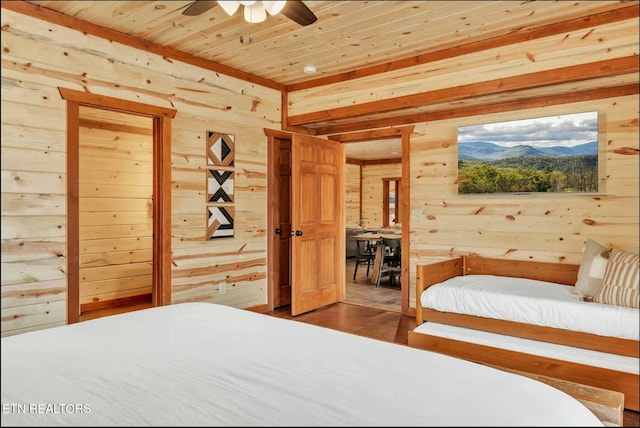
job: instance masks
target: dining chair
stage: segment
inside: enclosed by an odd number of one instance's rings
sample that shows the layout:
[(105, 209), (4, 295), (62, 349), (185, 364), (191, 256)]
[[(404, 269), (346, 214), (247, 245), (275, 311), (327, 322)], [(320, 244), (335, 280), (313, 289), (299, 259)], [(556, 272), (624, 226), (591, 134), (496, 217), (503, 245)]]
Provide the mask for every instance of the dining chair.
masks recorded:
[(369, 240), (356, 239), (356, 260), (353, 278), (355, 281), (359, 265), (360, 266), (366, 264), (367, 268), (367, 277), (369, 276), (370, 268), (375, 258), (376, 250), (375, 246), (370, 244)]
[(380, 242), (383, 257), (380, 268), (378, 271), (378, 277), (376, 282), (376, 286), (379, 287), (382, 276), (389, 276), (391, 285), (399, 284), (401, 272), (401, 238), (393, 238), (381, 237)]

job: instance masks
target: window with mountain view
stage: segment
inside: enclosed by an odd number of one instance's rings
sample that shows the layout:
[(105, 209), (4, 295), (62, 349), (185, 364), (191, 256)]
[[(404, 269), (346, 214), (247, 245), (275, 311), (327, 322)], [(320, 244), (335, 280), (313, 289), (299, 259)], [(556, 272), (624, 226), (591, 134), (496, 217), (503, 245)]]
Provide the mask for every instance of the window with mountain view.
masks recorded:
[(458, 194), (561, 192), (559, 193), (598, 192), (598, 111), (580, 113), (461, 127), (458, 128)]

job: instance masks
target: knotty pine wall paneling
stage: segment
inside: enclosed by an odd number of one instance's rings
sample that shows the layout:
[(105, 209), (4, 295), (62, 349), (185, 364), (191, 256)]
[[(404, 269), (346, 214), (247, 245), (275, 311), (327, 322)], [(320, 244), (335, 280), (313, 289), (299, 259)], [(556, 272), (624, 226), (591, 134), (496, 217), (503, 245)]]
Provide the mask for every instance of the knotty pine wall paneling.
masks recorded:
[(359, 165), (346, 163), (345, 166), (345, 222), (346, 227), (351, 228), (362, 226), (361, 221), (361, 166)]
[[(620, 21), (578, 31), (568, 32), (476, 52), (471, 54), (454, 56), (420, 65), (343, 82), (339, 82), (288, 93), (289, 108), (288, 113), (292, 116), (378, 101), (420, 93), (506, 78), (565, 67), (610, 60), (621, 57), (638, 55), (638, 31), (639, 21), (637, 18)], [(637, 81), (637, 75), (615, 76), (616, 83), (622, 84)], [(572, 86), (576, 91), (589, 83), (581, 82)], [(461, 108), (466, 103), (461, 100), (456, 106)], [(528, 90), (535, 95), (536, 88)]]
[(402, 177), (402, 163), (392, 163), (394, 164), (364, 165), (362, 168), (362, 214), (365, 221), (365, 227), (372, 228), (383, 228), (383, 178), (395, 178)]
[[(65, 184), (65, 106), (57, 91), (58, 86), (178, 109), (172, 124), (172, 270), (172, 302), (211, 301), (244, 308), (266, 304), (266, 149), (263, 128), (280, 129), (280, 92), (112, 42), (2, 9), (2, 245), (2, 335), (66, 323)], [(638, 95), (633, 95), (414, 124), (409, 155), (410, 217), (410, 306), (414, 307), (415, 265), (470, 253), (498, 257), (579, 263), (583, 242), (590, 237), (605, 245), (624, 248), (638, 246)], [(458, 196), (456, 190), (456, 126), (593, 110), (599, 111), (601, 192), (597, 195)], [(358, 79), (288, 93), (288, 115), (296, 115), (520, 75), (638, 54), (638, 18), (599, 26), (579, 32), (554, 35)], [(235, 237), (210, 243), (204, 240), (205, 144), (207, 128), (236, 135)], [(637, 81), (637, 75), (621, 75), (613, 78), (618, 85)], [(578, 82), (569, 86), (577, 92), (594, 83)], [(535, 96), (536, 88), (527, 91)]]
[[(175, 109), (177, 113), (172, 122), (171, 172), (172, 244), (171, 302), (208, 301), (244, 308), (266, 304), (266, 141), (263, 128), (280, 129), (280, 91), (244, 81), (4, 9), (1, 13), (2, 27), (2, 126), (1, 131), (2, 169), (2, 224), (1, 333), (7, 335), (66, 324), (67, 285), (66, 222), (66, 105), (57, 88), (62, 87)], [(213, 242), (205, 240), (205, 132), (211, 128), (236, 135), (235, 195), (236, 221), (235, 237)]]
[[(415, 266), (464, 254), (478, 254), (483, 256), (557, 262), (580, 263), (583, 244), (589, 237), (609, 247), (629, 248), (638, 246), (639, 232), (638, 205), (639, 160), (638, 95), (625, 95), (582, 102), (573, 102), (519, 110), (416, 123), (411, 139), (409, 158), (410, 166), (409, 241), (410, 307), (415, 308)], [(595, 110), (599, 113), (599, 162), (601, 190), (597, 195), (457, 196), (457, 126), (478, 124)], [(436, 91), (596, 62), (636, 56), (640, 50), (638, 34), (639, 18), (634, 18), (568, 32), (438, 60), (416, 66), (288, 93), (289, 114), (293, 116), (342, 108), (421, 93), (437, 93)], [(577, 93), (598, 87), (601, 79), (561, 84), (562, 90)], [(609, 85), (637, 84), (637, 72), (605, 78)], [(539, 88), (529, 88), (525, 94), (534, 98), (543, 91)], [(487, 96), (487, 100), (499, 104), (504, 94)], [(363, 183), (363, 208), (371, 190)], [(451, 105), (460, 109), (470, 103), (463, 99)], [(438, 107), (427, 104), (419, 110), (426, 113)]]
[[(146, 295), (151, 302), (153, 255), (153, 158), (152, 119), (127, 114), (130, 124), (122, 123), (122, 115), (94, 108), (80, 107), (79, 160), (79, 249), (79, 280), (81, 312), (114, 305), (114, 301), (120, 301)], [(108, 118), (92, 119), (97, 113)]]
[[(501, 258), (577, 264), (581, 262), (583, 245), (589, 237), (605, 246), (624, 249), (637, 247), (640, 235), (639, 220), (639, 144), (638, 113), (639, 97), (636, 95), (497, 114), (477, 116), (416, 125), (411, 147), (410, 203), (412, 214), (416, 211), (421, 220), (411, 220), (411, 259), (410, 273), (415, 276), (416, 265), (468, 254)], [(461, 126), (558, 114), (574, 113), (595, 110), (599, 111), (599, 160), (600, 190), (598, 194), (462, 195), (457, 195), (457, 127)], [(415, 308), (415, 278), (411, 278), (410, 305)]]

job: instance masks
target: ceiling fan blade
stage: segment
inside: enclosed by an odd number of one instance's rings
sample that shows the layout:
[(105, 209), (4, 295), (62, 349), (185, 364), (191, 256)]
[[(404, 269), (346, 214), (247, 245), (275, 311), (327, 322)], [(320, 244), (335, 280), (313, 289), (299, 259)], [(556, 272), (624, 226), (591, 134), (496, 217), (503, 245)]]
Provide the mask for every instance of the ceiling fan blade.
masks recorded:
[(309, 25), (315, 22), (317, 19), (316, 15), (300, 0), (288, 0), (281, 13), (288, 18), (303, 26)]
[(216, 6), (217, 2), (215, 1), (201, 0), (197, 0), (187, 7), (181, 14), (191, 16), (196, 16), (201, 14), (211, 9)]

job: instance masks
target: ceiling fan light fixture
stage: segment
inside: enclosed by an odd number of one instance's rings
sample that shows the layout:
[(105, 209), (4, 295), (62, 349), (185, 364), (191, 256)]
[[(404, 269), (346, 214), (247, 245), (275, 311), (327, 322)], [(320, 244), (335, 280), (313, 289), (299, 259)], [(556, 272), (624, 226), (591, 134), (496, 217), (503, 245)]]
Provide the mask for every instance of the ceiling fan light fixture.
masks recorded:
[(257, 23), (262, 22), (266, 20), (266, 13), (264, 5), (260, 1), (249, 6), (244, 5), (244, 18), (246, 22), (253, 23)]
[(181, 14), (188, 16), (197, 16), (213, 8), (217, 3), (229, 16), (233, 16), (238, 9), (243, 6), (243, 15), (245, 20), (249, 22), (261, 22), (266, 20), (266, 12), (270, 15), (275, 15), (281, 13), (287, 18), (302, 26), (310, 25), (317, 21), (317, 17), (313, 12), (302, 0), (291, 1), (287, 7), (287, 0), (274, 0), (270, 1), (254, 0), (195, 0), (185, 7)]
[(238, 9), (240, 5), (240, 1), (228, 1), (218, 0), (218, 3), (226, 13), (230, 16), (232, 16)]
[(286, 4), (286, 0), (279, 0), (277, 1), (262, 1), (264, 7), (269, 14), (273, 16), (281, 12), (284, 7)]

